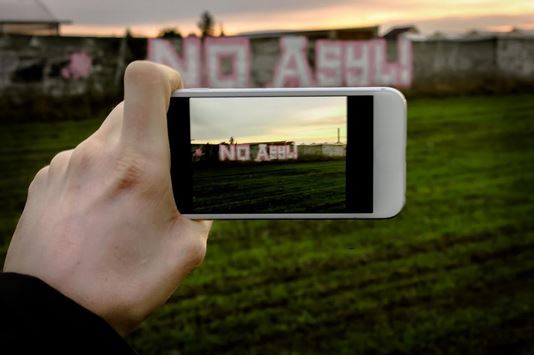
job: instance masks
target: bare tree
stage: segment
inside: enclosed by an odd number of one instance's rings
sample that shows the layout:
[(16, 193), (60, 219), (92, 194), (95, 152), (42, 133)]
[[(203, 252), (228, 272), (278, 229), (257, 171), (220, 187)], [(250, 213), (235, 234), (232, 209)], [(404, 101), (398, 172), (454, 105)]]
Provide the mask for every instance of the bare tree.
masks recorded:
[(170, 27), (169, 28), (165, 28), (160, 31), (158, 37), (161, 38), (182, 38), (182, 36), (178, 28), (174, 28)]
[(197, 24), (201, 33), (202, 37), (211, 36), (213, 36), (215, 31), (215, 20), (213, 16), (207, 11), (204, 11), (201, 16), (200, 20)]

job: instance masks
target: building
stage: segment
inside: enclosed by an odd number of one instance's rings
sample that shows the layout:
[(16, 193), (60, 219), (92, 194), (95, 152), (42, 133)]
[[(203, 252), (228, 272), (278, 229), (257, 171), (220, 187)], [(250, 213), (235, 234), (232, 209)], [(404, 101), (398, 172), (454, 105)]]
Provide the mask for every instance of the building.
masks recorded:
[(405, 26), (400, 26), (394, 27), (388, 30), (383, 36), (384, 39), (389, 40), (387, 41), (392, 40), (396, 41), (397, 39), (400, 35), (409, 34), (418, 34), (420, 33), (418, 29), (413, 25), (407, 25)]
[(365, 40), (379, 37), (378, 36), (379, 30), (379, 26), (370, 26), (366, 27), (345, 28), (312, 30), (284, 30), (268, 31), (246, 32), (237, 35), (253, 39), (268, 39), (275, 38), (277, 39), (284, 36), (305, 36), (308, 40), (313, 41), (319, 39), (351, 40)]
[(70, 21), (58, 20), (51, 12), (41, 0), (0, 0), (0, 35), (12, 34), (33, 35), (45, 35), (52, 36), (60, 34), (60, 28), (61, 24), (71, 23)]

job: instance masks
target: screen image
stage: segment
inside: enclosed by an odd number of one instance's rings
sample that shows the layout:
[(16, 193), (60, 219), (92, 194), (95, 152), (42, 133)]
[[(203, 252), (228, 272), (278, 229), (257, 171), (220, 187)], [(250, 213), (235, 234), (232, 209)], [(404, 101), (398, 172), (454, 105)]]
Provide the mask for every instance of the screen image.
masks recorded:
[[(169, 135), (171, 146), (171, 170), (175, 195), (179, 209), (182, 213), (201, 214), (228, 214), (333, 213), (360, 212), (354, 202), (355, 194), (352, 184), (359, 181), (348, 181), (354, 169), (347, 165), (352, 156), (349, 141), (348, 128), (349, 96), (327, 96), (301, 97), (207, 97), (173, 98), (169, 112)], [(176, 181), (181, 188), (175, 189)]]
[(231, 213), (253, 211), (265, 213), (278, 213), (282, 212), (309, 213), (319, 209), (326, 212), (341, 212), (345, 210), (346, 107), (346, 97), (240, 97), (236, 98), (190, 98), (191, 140), (193, 175), (193, 208), (200, 213), (223, 210)]

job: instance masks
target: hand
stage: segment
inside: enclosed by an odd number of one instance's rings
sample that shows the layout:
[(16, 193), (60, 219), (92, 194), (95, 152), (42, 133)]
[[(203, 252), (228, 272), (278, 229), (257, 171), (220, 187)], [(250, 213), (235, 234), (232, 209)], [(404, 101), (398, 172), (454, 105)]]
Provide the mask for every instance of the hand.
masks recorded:
[(132, 330), (156, 308), (169, 298), (183, 278), (202, 262), (205, 254), (207, 237), (212, 222), (188, 220), (179, 214), (173, 196), (170, 175), (170, 155), (167, 131), (166, 115), (172, 91), (181, 87), (181, 78), (177, 72), (165, 66), (142, 61), (129, 64), (125, 74), (125, 99), (109, 115), (98, 130), (74, 149), (57, 154), (49, 165), (39, 171), (29, 187), (27, 202), (10, 244), (3, 271), (32, 275), (44, 281), (81, 305), (104, 318), (123, 336)]

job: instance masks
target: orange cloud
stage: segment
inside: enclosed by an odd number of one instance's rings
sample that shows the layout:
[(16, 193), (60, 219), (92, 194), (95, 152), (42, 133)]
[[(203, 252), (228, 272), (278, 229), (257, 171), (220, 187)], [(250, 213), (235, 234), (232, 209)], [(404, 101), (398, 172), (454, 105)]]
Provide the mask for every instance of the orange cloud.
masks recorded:
[[(366, 26), (379, 24), (385, 27), (397, 24), (422, 23), (424, 32), (443, 31), (461, 31), (474, 28), (503, 30), (514, 26), (531, 28), (534, 21), (534, 1), (518, 0), (505, 2), (492, 0), (443, 0), (439, 1), (421, 0), (392, 1), (379, 0), (377, 1), (335, 1), (309, 8), (293, 9), (289, 10), (281, 8), (280, 11), (271, 11), (268, 17), (261, 11), (230, 14), (220, 17), (214, 14), (217, 20), (223, 22), (226, 34), (232, 34), (247, 31), (282, 29), (311, 29)], [(157, 35), (163, 27), (178, 27), (184, 35), (197, 31), (196, 18), (184, 20), (141, 24), (130, 26), (134, 35), (151, 37)], [(124, 34), (126, 25), (105, 26), (72, 25), (63, 27), (63, 34), (84, 35), (88, 34), (120, 36)]]

